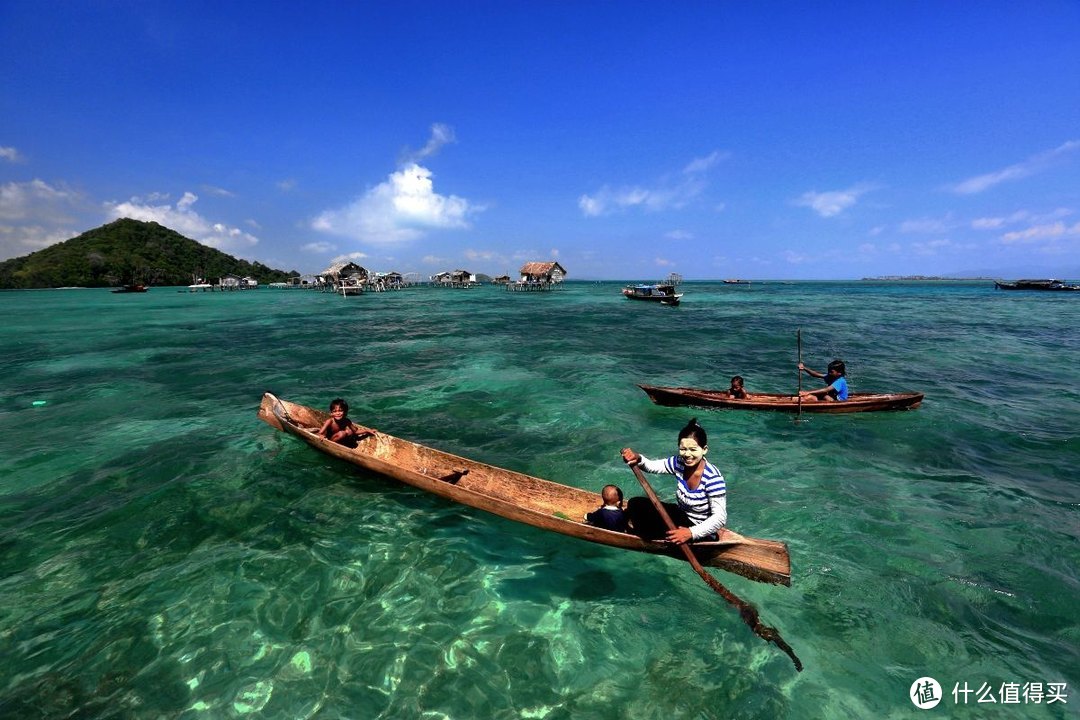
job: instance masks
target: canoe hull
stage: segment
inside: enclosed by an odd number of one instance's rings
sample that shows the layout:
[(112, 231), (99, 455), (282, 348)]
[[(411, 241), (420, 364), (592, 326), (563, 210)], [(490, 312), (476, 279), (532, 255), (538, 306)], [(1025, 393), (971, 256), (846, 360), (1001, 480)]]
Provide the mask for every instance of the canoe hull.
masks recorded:
[[(322, 438), (314, 432), (329, 415), (320, 411), (280, 399), (266, 392), (258, 413), (259, 418), (273, 427), (298, 438), (317, 450), (349, 462), (370, 472), (393, 479), (453, 501), (542, 529), (613, 547), (685, 559), (678, 548), (664, 542), (648, 541), (631, 534), (615, 532), (587, 525), (581, 519), (601, 503), (598, 494), (467, 459), (385, 434), (365, 438), (352, 448)], [(780, 541), (754, 539), (726, 529), (720, 542), (694, 543), (692, 550), (703, 565), (720, 568), (760, 582), (790, 585), (790, 560), (786, 544)]]
[[(638, 384), (655, 404), (665, 406), (683, 406), (788, 412), (800, 412), (800, 406), (797, 396), (765, 393), (754, 393), (747, 399), (740, 400), (729, 397), (726, 390), (711, 390), (683, 387), (665, 387)], [(802, 401), (801, 408), (802, 413), (826, 413), (833, 414), (859, 412), (905, 410), (917, 408), (923, 400), (924, 394), (907, 392), (885, 394), (863, 393), (851, 393), (848, 400), (840, 402), (818, 401)]]
[(682, 293), (669, 296), (661, 297), (646, 296), (623, 293), (629, 299), (650, 302), (672, 306), (677, 306), (680, 302), (682, 297)]

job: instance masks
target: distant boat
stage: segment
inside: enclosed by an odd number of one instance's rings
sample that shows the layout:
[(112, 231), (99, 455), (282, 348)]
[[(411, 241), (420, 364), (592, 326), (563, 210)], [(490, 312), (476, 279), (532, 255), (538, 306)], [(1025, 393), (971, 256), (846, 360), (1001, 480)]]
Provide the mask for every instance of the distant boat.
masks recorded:
[(995, 281), (995, 288), (1003, 290), (1023, 290), (1046, 291), (1080, 291), (1080, 285), (1070, 284), (1066, 284), (1059, 280), (1055, 279), (1022, 279), (1014, 282), (1007, 282)]
[(736, 279), (726, 279), (722, 281), (725, 284), (743, 284), (747, 285), (750, 284), (750, 280)]
[(669, 306), (678, 306), (683, 294), (676, 291), (677, 286), (682, 282), (682, 277), (679, 273), (671, 272), (664, 281), (653, 284), (631, 284), (623, 288), (622, 294), (629, 299), (657, 302)]
[(148, 288), (142, 284), (129, 284), (113, 289), (111, 293), (143, 293), (148, 291)]
[(678, 305), (683, 295), (682, 293), (677, 293), (674, 285), (668, 284), (641, 284), (637, 285), (629, 285), (622, 289), (622, 294), (629, 299), (658, 302), (665, 305), (674, 306)]
[(206, 283), (195, 283), (188, 286), (188, 290), (191, 292), (202, 291), (209, 291), (213, 289), (213, 285)]

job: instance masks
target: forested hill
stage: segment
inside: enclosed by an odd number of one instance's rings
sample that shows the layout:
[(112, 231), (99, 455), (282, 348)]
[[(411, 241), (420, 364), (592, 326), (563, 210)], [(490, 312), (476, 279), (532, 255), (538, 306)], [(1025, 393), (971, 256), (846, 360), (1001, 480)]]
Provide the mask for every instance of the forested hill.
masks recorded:
[(157, 223), (124, 219), (112, 222), (26, 256), (0, 262), (0, 289), (63, 287), (67, 286), (100, 287), (133, 283), (157, 285), (189, 285), (195, 274), (213, 284), (224, 274), (255, 277), (261, 284), (282, 281), (299, 273), (276, 270), (259, 263), (241, 260), (199, 243)]

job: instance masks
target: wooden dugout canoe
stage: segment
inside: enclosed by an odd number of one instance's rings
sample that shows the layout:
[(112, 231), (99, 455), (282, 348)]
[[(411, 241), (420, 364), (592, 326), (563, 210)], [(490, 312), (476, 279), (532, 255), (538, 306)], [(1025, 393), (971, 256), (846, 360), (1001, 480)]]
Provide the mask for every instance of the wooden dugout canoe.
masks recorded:
[[(665, 542), (644, 540), (635, 535), (611, 531), (586, 524), (582, 518), (601, 504), (599, 494), (463, 458), (383, 433), (361, 439), (354, 449), (319, 436), (316, 431), (330, 415), (309, 407), (283, 400), (268, 392), (263, 397), (258, 413), (259, 418), (270, 425), (300, 439), (317, 450), (352, 463), (368, 471), (388, 477), (453, 501), (542, 529), (613, 547), (685, 559), (678, 547)], [(790, 586), (790, 560), (786, 544), (780, 541), (756, 539), (725, 530), (721, 541), (693, 543), (692, 550), (702, 565), (720, 568), (760, 582)]]
[[(638, 384), (655, 404), (666, 406), (688, 406), (753, 410), (765, 410), (787, 412), (799, 412), (800, 404), (796, 395), (764, 393), (751, 393), (748, 399), (735, 399), (730, 397), (727, 390), (712, 390), (683, 387), (665, 387)], [(842, 413), (915, 409), (925, 397), (922, 393), (906, 392), (881, 394), (869, 393), (849, 393), (848, 400), (836, 402), (804, 400), (801, 404), (801, 413)]]

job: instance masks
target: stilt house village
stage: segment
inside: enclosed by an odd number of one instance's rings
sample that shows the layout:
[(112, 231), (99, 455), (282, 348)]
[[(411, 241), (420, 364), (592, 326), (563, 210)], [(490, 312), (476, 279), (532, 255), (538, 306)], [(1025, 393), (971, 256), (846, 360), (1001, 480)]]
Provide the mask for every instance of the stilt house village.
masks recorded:
[(273, 287), (313, 289), (340, 294), (346, 296), (403, 289), (412, 286), (424, 284), (433, 287), (453, 289), (468, 289), (486, 284), (503, 285), (507, 291), (550, 291), (558, 288), (567, 276), (566, 270), (557, 262), (529, 262), (523, 265), (519, 271), (517, 280), (511, 280), (509, 275), (492, 278), (461, 269), (436, 273), (423, 282), (419, 273), (374, 272), (354, 262), (337, 262), (318, 274), (297, 276), (286, 283), (273, 283)]
[[(566, 270), (557, 262), (529, 262), (522, 266), (515, 281), (508, 275), (492, 278), (461, 269), (439, 272), (423, 280), (419, 273), (381, 272), (372, 271), (354, 262), (347, 261), (333, 264), (318, 274), (295, 275), (284, 282), (269, 283), (268, 287), (283, 289), (308, 289), (348, 296), (366, 293), (398, 290), (417, 285), (454, 289), (468, 289), (486, 284), (502, 286), (508, 291), (521, 292), (542, 292), (557, 289), (566, 277)], [(228, 274), (219, 278), (217, 283), (210, 283), (199, 277), (188, 287), (190, 291), (241, 290), (259, 288), (257, 279)]]

